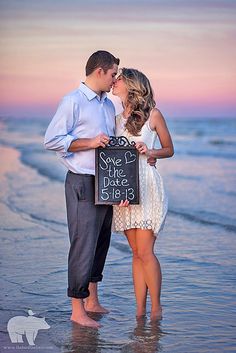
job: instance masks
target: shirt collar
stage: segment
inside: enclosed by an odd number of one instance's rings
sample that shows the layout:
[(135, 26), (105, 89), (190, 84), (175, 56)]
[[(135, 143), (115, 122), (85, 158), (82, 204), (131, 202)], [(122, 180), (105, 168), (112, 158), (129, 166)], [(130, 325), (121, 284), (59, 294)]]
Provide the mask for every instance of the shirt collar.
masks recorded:
[(92, 99), (96, 98), (100, 101), (103, 102), (107, 97), (107, 93), (105, 92), (103, 92), (101, 98), (98, 94), (97, 96), (97, 93), (92, 90), (82, 82), (81, 81), (79, 88), (79, 90), (83, 92), (85, 94), (89, 101), (93, 100)]

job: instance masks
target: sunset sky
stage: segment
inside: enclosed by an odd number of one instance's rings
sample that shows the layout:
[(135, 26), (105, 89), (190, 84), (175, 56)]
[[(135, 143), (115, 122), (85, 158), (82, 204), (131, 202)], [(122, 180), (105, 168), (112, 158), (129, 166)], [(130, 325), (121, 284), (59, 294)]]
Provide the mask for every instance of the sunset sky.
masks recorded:
[(52, 116), (62, 96), (77, 87), (84, 78), (84, 66), (89, 55), (99, 49), (108, 50), (121, 59), (121, 67), (133, 67), (142, 71), (149, 77), (155, 92), (158, 107), (168, 117), (236, 117), (236, 1), (148, 0), (128, 0), (42, 0), (38, 1), (28, 0), (0, 0), (1, 53), (0, 58), (1, 76), (0, 116), (35, 117), (48, 117)]

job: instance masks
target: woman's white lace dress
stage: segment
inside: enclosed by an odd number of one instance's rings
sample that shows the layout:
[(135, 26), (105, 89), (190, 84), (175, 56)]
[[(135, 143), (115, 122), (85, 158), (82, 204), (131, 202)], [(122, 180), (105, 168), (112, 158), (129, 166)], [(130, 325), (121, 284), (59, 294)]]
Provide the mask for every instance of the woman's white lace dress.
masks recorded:
[[(122, 232), (125, 230), (133, 228), (149, 229), (153, 230), (155, 237), (163, 227), (167, 211), (168, 203), (163, 184), (162, 178), (158, 172), (158, 162), (156, 167), (148, 165), (146, 155), (140, 155), (139, 156), (139, 205), (131, 205), (128, 207), (120, 207), (116, 205), (113, 206), (113, 230), (116, 232)], [(149, 149), (153, 149), (157, 136), (156, 132), (151, 130), (149, 125), (149, 121), (146, 122), (141, 131), (140, 136), (132, 136), (124, 127), (126, 121), (121, 113), (116, 118), (116, 136), (125, 136), (129, 141), (144, 142)]]

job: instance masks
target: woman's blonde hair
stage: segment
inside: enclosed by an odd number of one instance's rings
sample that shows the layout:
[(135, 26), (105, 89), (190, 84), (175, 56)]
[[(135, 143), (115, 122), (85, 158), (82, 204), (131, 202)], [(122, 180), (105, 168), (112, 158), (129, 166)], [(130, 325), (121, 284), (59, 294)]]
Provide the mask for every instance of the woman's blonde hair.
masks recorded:
[(138, 136), (143, 126), (148, 119), (150, 115), (151, 110), (155, 107), (156, 104), (154, 99), (153, 92), (152, 88), (148, 79), (143, 73), (135, 69), (129, 68), (122, 68), (120, 74), (124, 81), (127, 87), (128, 93), (127, 97), (126, 102), (124, 102), (125, 107), (129, 107), (131, 111), (130, 115), (127, 120), (126, 124), (126, 128), (128, 132), (135, 136)]

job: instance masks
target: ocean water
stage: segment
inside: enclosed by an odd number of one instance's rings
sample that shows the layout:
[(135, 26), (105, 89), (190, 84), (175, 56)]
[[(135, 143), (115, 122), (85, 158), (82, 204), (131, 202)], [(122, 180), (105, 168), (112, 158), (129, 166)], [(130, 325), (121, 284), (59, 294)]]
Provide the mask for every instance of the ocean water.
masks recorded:
[[(70, 322), (70, 300), (66, 297), (67, 279), (67, 256), (69, 245), (66, 221), (64, 190), (65, 171), (53, 152), (44, 151), (43, 138), (48, 121), (31, 119), (0, 119), (0, 230), (1, 236), (0, 299), (0, 352), (46, 352), (108, 353), (112, 352), (133, 353), (163, 353), (236, 352), (236, 320), (235, 295), (236, 259), (236, 119), (205, 119), (197, 120), (177, 119), (168, 121), (175, 148), (175, 157), (157, 162), (169, 197), (169, 211), (164, 229), (156, 242), (155, 250), (161, 264), (163, 273), (162, 302), (164, 313), (162, 321), (154, 324), (149, 323), (149, 310), (146, 319), (137, 322), (135, 318), (135, 302), (132, 284), (131, 265), (131, 254), (125, 238), (120, 235), (113, 234), (104, 274), (104, 279), (99, 288), (101, 303), (112, 311), (106, 315), (92, 315), (103, 326), (98, 330), (84, 328)], [(30, 308), (37, 317), (44, 317), (50, 328), (38, 331), (34, 346), (30, 346), (24, 335), (22, 343), (11, 343), (7, 330), (7, 323), (13, 316), (27, 316)]]

